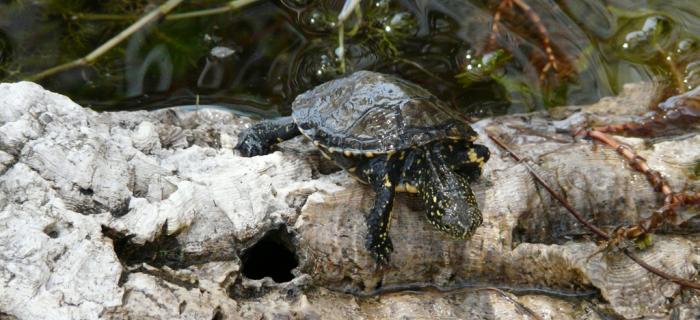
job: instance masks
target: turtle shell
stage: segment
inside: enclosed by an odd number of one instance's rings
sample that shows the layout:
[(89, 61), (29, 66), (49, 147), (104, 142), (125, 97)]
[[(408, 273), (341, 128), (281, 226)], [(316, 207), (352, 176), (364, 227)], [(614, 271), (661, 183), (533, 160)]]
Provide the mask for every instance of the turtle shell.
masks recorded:
[(358, 71), (346, 77), (327, 82), (298, 96), (292, 104), (292, 116), (302, 133), (326, 148), (357, 153), (385, 153), (423, 145), (436, 140), (447, 139), (467, 140), (472, 141), (476, 139), (476, 134), (469, 124), (428, 91), (417, 85), (394, 76), (367, 71)]

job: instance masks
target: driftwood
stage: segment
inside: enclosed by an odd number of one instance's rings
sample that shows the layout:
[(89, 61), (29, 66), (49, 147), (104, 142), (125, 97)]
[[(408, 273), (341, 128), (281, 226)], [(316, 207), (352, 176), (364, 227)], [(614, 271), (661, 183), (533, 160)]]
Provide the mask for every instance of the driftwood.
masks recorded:
[[(522, 155), (588, 220), (607, 231), (642, 220), (663, 203), (663, 198), (614, 151), (586, 140), (574, 140), (567, 132), (574, 127), (633, 119), (653, 98), (649, 85), (628, 85), (620, 97), (607, 98), (594, 105), (483, 120), (473, 125), (493, 154), (481, 179), (474, 185), (485, 221), (470, 241), (456, 241), (433, 229), (426, 221), (419, 200), (401, 193), (395, 202), (391, 233), (395, 249), (389, 267), (377, 269), (363, 245), (366, 231), (364, 219), (375, 195), (324, 160), (312, 145), (300, 138), (280, 144), (278, 152), (255, 158), (240, 158), (232, 149), (240, 131), (251, 123), (248, 119), (214, 109), (96, 113), (31, 83), (0, 84), (0, 237), (0, 318), (43, 319), (50, 313), (54, 319), (83, 318), (270, 318), (275, 317), (368, 319), (409, 317), (483, 319), (599, 319), (609, 316), (627, 318), (672, 316), (684, 319), (700, 315), (699, 293), (653, 275), (616, 250), (600, 252), (596, 238), (534, 182), (524, 164), (515, 162), (486, 137), (486, 132), (499, 136)], [(700, 156), (700, 134), (691, 132), (658, 140), (621, 138), (658, 170), (675, 190), (700, 190), (700, 183), (690, 175)], [(698, 279), (700, 243), (695, 208), (687, 208), (687, 223), (656, 230), (651, 247), (636, 252), (645, 262), (681, 278)], [(295, 252), (299, 263), (290, 282), (278, 283), (269, 278), (255, 280), (244, 277), (242, 257), (260, 238), (286, 228), (285, 244)]]

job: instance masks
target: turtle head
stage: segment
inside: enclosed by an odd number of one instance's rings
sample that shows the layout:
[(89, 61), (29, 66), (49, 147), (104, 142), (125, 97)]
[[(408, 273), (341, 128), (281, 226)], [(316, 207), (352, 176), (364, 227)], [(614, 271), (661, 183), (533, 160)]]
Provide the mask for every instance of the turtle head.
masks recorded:
[(475, 196), (466, 177), (454, 171), (443, 157), (443, 154), (426, 150), (419, 159), (414, 160), (417, 162), (416, 168), (412, 170), (416, 186), (424, 202), (428, 221), (438, 229), (456, 238), (463, 239), (469, 238), (482, 222), (482, 216)]
[(468, 181), (473, 182), (481, 176), (483, 167), (490, 157), (490, 151), (485, 145), (475, 144), (470, 140), (450, 140), (435, 143), (431, 148), (431, 152), (443, 155), (445, 161), (451, 170), (467, 178)]

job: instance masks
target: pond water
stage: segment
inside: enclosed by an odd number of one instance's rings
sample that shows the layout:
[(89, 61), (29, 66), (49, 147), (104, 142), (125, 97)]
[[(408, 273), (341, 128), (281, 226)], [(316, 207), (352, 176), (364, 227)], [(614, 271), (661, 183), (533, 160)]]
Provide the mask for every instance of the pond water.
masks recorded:
[[(37, 81), (48, 89), (68, 95), (82, 105), (101, 110), (151, 109), (177, 105), (212, 105), (269, 118), (290, 113), (289, 103), (300, 93), (330, 79), (361, 69), (393, 73), (422, 85), (466, 115), (479, 117), (541, 109), (553, 106), (590, 103), (619, 91), (626, 82), (655, 81), (662, 97), (678, 93), (700, 84), (700, 54), (697, 37), (700, 33), (700, 2), (681, 0), (585, 0), (519, 0), (485, 1), (447, 0), (397, 1), (382, 0), (364, 1), (344, 24), (344, 59), (340, 59), (337, 17), (344, 1), (295, 0), (267, 1), (259, 0), (241, 9), (192, 18), (164, 20), (143, 28), (88, 66), (66, 70)], [(0, 81), (16, 81), (85, 55), (157, 6), (149, 1), (108, 0), (104, 1), (70, 0), (20, 1), (0, 0)], [(179, 5), (175, 14), (223, 6), (228, 2), (209, 0)]]

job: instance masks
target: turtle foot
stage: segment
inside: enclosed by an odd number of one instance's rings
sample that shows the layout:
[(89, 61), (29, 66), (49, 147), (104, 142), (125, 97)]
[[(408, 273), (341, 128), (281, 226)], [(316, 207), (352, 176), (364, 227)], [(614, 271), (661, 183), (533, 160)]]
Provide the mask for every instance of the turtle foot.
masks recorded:
[(251, 157), (260, 155), (264, 155), (270, 153), (270, 146), (259, 136), (257, 131), (252, 128), (243, 132), (239, 136), (239, 140), (235, 148), (237, 150), (245, 157)]
[(388, 264), (391, 252), (393, 252), (393, 245), (391, 239), (388, 237), (374, 236), (370, 234), (367, 238), (366, 248), (367, 248), (378, 265), (386, 265)]

